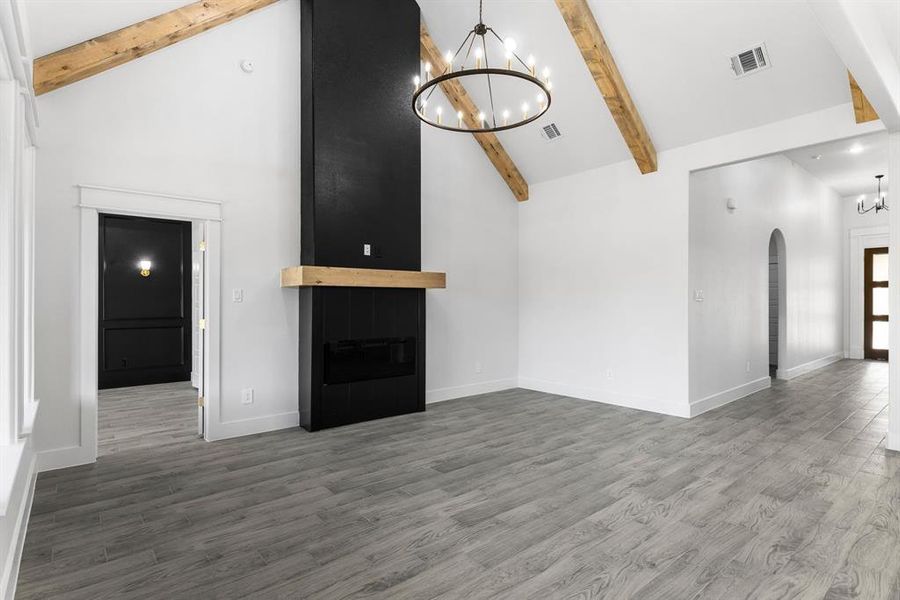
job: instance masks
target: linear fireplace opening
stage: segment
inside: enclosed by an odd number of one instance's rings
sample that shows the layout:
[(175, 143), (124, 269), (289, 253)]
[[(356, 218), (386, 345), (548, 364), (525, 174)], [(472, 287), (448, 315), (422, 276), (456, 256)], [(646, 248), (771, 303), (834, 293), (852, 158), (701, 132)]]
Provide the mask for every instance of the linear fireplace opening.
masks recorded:
[(326, 343), (324, 384), (334, 384), (411, 375), (415, 375), (416, 337), (392, 337), (333, 341)]

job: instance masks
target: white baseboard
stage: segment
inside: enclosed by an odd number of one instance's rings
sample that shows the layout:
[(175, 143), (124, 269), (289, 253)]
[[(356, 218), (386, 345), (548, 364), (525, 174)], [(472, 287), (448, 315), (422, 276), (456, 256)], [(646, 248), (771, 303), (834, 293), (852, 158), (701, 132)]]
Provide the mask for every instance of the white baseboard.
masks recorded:
[(426, 404), (434, 403), (458, 398), (488, 393), (500, 391), (517, 387), (517, 380), (510, 378), (457, 386), (441, 388), (426, 391)]
[(837, 353), (812, 361), (808, 362), (798, 366), (786, 369), (778, 369), (776, 375), (777, 379), (789, 380), (834, 363), (843, 359), (843, 353)]
[(299, 411), (283, 413), (220, 423), (213, 426), (207, 437), (208, 441), (214, 441), (285, 429), (299, 427)]
[(771, 387), (771, 378), (767, 376), (750, 382), (713, 394), (701, 399), (691, 402), (691, 416), (694, 417), (706, 412), (724, 405), (762, 390)]
[(568, 384), (531, 378), (519, 377), (518, 382), (518, 387), (538, 391), (635, 409), (685, 418), (690, 416), (689, 408), (686, 403), (681, 407), (677, 401), (667, 401), (661, 399), (629, 395), (593, 388), (574, 386)]
[(27, 455), (22, 458), (27, 462), (22, 467), (22, 472), (17, 477), (13, 492), (14, 496), (9, 503), (7, 513), (0, 518), (0, 540), (3, 544), (0, 548), (0, 557), (3, 557), (0, 567), (0, 598), (9, 599), (14, 598), (20, 564), (33, 498), (37, 471), (35, 454), (29, 449)]
[(72, 446), (68, 447), (46, 450), (37, 453), (37, 468), (38, 472), (42, 472), (89, 464), (96, 462), (96, 455), (91, 449), (80, 446)]

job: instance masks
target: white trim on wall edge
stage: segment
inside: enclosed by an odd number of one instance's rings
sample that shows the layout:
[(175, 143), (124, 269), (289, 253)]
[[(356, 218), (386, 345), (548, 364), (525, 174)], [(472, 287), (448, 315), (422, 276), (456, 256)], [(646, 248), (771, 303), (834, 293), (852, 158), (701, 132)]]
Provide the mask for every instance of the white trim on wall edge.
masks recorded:
[(580, 387), (562, 383), (531, 378), (519, 377), (517, 386), (526, 389), (618, 406), (684, 418), (690, 418), (690, 408), (686, 405), (683, 409), (675, 410), (659, 399), (629, 395), (592, 388)]
[(6, 553), (6, 557), (0, 568), (0, 597), (7, 599), (14, 599), (18, 575), (25, 538), (32, 505), (37, 474), (36, 464), (37, 460), (33, 452), (28, 465), (26, 476), (26, 483), (22, 500), (20, 513), (17, 517), (11, 538), (11, 551)]
[(843, 352), (840, 352), (787, 369), (778, 369), (776, 373), (776, 378), (784, 380), (789, 380), (837, 362), (843, 359)]
[(771, 378), (766, 376), (711, 395), (701, 399), (691, 402), (690, 410), (692, 418), (709, 411), (750, 395), (757, 392), (771, 387)]
[(470, 384), (426, 390), (426, 404), (430, 404), (465, 397), (501, 391), (517, 387), (517, 380), (513, 378), (508, 378)]
[(283, 413), (232, 421), (220, 422), (215, 429), (215, 437), (210, 437), (207, 441), (215, 441), (268, 432), (299, 427), (299, 411), (294, 411)]
[(49, 471), (94, 463), (96, 459), (93, 448), (81, 446), (71, 446), (67, 447), (44, 450), (37, 453), (37, 471), (42, 472)]

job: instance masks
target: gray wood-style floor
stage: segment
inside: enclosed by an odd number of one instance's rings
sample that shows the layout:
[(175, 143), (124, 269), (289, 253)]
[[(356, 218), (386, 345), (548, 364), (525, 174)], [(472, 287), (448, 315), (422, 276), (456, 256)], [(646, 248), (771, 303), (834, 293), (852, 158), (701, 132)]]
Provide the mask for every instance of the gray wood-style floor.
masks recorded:
[(844, 361), (688, 421), (519, 389), (433, 405), (428, 412), (315, 433), (286, 431), (209, 444), (194, 438), (194, 393), (185, 385), (150, 386), (101, 395), (102, 456), (95, 465), (44, 473), (39, 478), (19, 581), (18, 598), (397, 598), (665, 598), (841, 598), (894, 599), (900, 597), (900, 456), (885, 452), (887, 368), (883, 363)]

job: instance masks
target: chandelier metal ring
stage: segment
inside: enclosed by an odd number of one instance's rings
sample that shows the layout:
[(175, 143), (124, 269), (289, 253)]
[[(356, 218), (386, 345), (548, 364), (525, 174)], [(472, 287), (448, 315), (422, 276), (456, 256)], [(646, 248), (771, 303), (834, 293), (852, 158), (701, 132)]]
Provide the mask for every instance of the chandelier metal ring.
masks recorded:
[[(504, 131), (522, 126), (537, 120), (545, 114), (551, 105), (552, 100), (550, 91), (544, 83), (537, 78), (527, 73), (496, 68), (482, 68), (480, 69), (467, 69), (438, 75), (424, 84), (414, 93), (411, 104), (414, 112), (419, 119), (429, 125), (449, 131), (471, 133), (484, 133)], [(479, 75), (494, 75), (514, 77), (525, 80), (539, 88), (546, 98), (546, 102), (541, 110), (527, 118), (504, 125), (493, 125), (489, 127), (472, 128), (468, 127), (456, 127), (429, 119), (421, 113), (417, 106), (418, 99), (427, 92), (429, 97), (434, 88), (442, 82), (454, 79)], [(493, 123), (496, 115), (492, 115)]]

